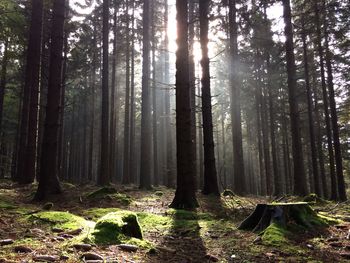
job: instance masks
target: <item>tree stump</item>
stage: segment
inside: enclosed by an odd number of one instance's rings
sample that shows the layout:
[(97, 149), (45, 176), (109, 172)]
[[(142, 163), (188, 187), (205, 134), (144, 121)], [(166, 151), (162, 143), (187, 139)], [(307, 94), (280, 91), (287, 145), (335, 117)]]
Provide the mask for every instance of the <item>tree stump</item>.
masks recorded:
[(290, 224), (295, 224), (305, 228), (309, 228), (328, 225), (327, 221), (319, 216), (306, 202), (300, 202), (298, 203), (282, 203), (260, 204), (257, 205), (253, 213), (242, 222), (238, 228), (242, 230), (250, 230), (254, 232), (259, 232), (263, 231), (273, 223), (274, 223), (286, 229)]

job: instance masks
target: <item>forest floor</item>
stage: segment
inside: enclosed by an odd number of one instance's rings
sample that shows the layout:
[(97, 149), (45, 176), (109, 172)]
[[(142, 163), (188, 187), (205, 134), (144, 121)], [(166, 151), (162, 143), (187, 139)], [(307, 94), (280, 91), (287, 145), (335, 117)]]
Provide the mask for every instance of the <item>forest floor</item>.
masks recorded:
[[(116, 191), (96, 192), (99, 188), (89, 185), (76, 187), (70, 184), (63, 183), (64, 193), (52, 200), (52, 209), (45, 211), (51, 206), (44, 203), (35, 203), (31, 201), (37, 185), (22, 187), (7, 181), (0, 181), (0, 262), (52, 262), (143, 262), (286, 262), (350, 262), (350, 203), (317, 202), (312, 205), (315, 210), (325, 216), (339, 219), (338, 223), (324, 227), (288, 232), (287, 238), (272, 240), (264, 242), (257, 233), (238, 230), (237, 226), (253, 211), (257, 203), (271, 202), (272, 200), (253, 197), (240, 197), (232, 195), (218, 197), (198, 195), (200, 206), (196, 211), (173, 210), (168, 207), (172, 200), (175, 191), (160, 187), (150, 191), (141, 191), (135, 187), (113, 186)], [(143, 232), (143, 241), (137, 242), (137, 251), (132, 251), (127, 247), (121, 247), (116, 244), (75, 246), (84, 242), (90, 227), (100, 218), (106, 214), (121, 210), (128, 210), (136, 213)], [(99, 256), (105, 261), (98, 261)]]

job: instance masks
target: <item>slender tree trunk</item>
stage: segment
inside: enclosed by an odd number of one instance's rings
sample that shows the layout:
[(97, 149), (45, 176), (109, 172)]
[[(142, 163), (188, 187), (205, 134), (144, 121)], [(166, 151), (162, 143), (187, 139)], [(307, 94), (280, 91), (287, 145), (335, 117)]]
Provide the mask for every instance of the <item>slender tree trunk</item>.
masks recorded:
[(109, 39), (109, 0), (103, 0), (103, 28), (102, 32), (103, 36), (103, 42), (102, 46), (103, 50), (102, 76), (102, 108), (101, 131), (101, 156), (100, 172), (98, 180), (98, 185), (105, 185), (110, 182), (109, 167), (109, 119), (109, 93), (108, 89), (109, 73), (109, 55), (108, 51)]
[(132, 1), (133, 10), (132, 15), (132, 36), (131, 42), (132, 40), (131, 49), (131, 83), (130, 106), (130, 157), (129, 164), (130, 182), (132, 183), (136, 183), (136, 167), (135, 144), (135, 60), (135, 28), (134, 30), (135, 24), (135, 19), (134, 15), (135, 9), (135, 1), (133, 0)]
[(285, 41), (286, 55), (287, 66), (288, 84), (289, 103), (290, 111), (291, 131), (292, 137), (292, 148), (294, 167), (294, 193), (302, 196), (308, 194), (307, 185), (304, 167), (300, 125), (300, 121), (297, 97), (297, 92), (296, 71), (294, 51), (292, 20), (290, 0), (283, 0), (283, 13), (285, 25), (285, 29), (286, 43)]
[[(338, 196), (340, 201), (345, 201), (347, 200), (345, 183), (344, 179), (343, 168), (341, 147), (339, 135), (338, 119), (334, 88), (333, 78), (332, 59), (332, 55), (329, 46), (329, 41), (327, 20), (327, 16), (325, 13), (324, 22), (324, 33), (326, 54), (325, 61), (326, 59), (327, 76), (327, 80), (329, 96), (330, 109), (332, 129), (333, 139), (334, 144), (335, 162), (336, 166), (337, 186)], [(323, 4), (324, 8), (322, 9), (326, 10), (325, 0), (323, 0)]]
[(61, 192), (61, 190), (57, 174), (58, 171), (57, 166), (58, 140), (59, 121), (61, 88), (62, 63), (63, 41), (63, 32), (65, 16), (65, 0), (55, 0), (53, 6), (52, 34), (51, 37), (51, 48), (49, 74), (47, 102), (45, 126), (43, 137), (42, 152), (40, 167), (40, 177), (38, 189), (35, 196), (37, 200), (45, 199), (50, 194), (57, 194)]
[(308, 55), (305, 29), (304, 18), (303, 17), (302, 26), (302, 34), (303, 50), (304, 66), (305, 84), (307, 95), (308, 116), (309, 126), (310, 145), (311, 149), (311, 154), (312, 168), (314, 183), (315, 193), (320, 196), (322, 196), (321, 187), (320, 183), (319, 176), (317, 161), (317, 157), (316, 142), (314, 128), (314, 120), (312, 112), (312, 96), (310, 84), (309, 71)]
[(165, 54), (164, 77), (164, 81), (167, 86), (168, 84), (165, 94), (165, 101), (166, 129), (167, 139), (166, 143), (167, 147), (166, 159), (167, 157), (166, 164), (167, 170), (165, 186), (170, 187), (175, 187), (175, 177), (173, 163), (173, 148), (171, 120), (170, 101), (170, 83), (169, 70), (170, 72), (169, 65), (169, 54), (168, 47), (169, 49), (168, 26), (168, 0), (165, 0), (164, 24), (166, 30), (164, 43), (165, 49)]
[(24, 184), (28, 184), (33, 182), (35, 177), (35, 165), (37, 122), (38, 101), (39, 87), (40, 60), (42, 29), (43, 1), (41, 0), (32, 0), (32, 16), (29, 34), (29, 39), (27, 53), (27, 62), (25, 76), (25, 81), (22, 111), (20, 141), (17, 168), (19, 183)]
[(176, 131), (177, 153), (177, 186), (175, 196), (170, 206), (174, 208), (193, 208), (198, 206), (195, 193), (195, 160), (192, 159), (194, 155), (192, 151), (194, 150), (192, 139), (192, 127), (191, 102), (191, 91), (189, 71), (189, 54), (188, 31), (188, 0), (176, 0), (177, 18), (177, 42), (178, 48), (176, 54)]
[(201, 62), (202, 70), (202, 76), (201, 80), (202, 86), (202, 114), (203, 124), (204, 146), (204, 186), (202, 191), (204, 195), (210, 194), (219, 195), (219, 192), (217, 180), (217, 174), (215, 160), (214, 144), (213, 133), (212, 110), (211, 100), (210, 79), (210, 63), (208, 55), (208, 48), (209, 38), (208, 40), (209, 22), (208, 16), (209, 14), (209, 0), (203, 0), (199, 2), (200, 30), (200, 40), (202, 52), (202, 58)]
[(316, 25), (317, 43), (317, 48), (319, 59), (321, 79), (321, 83), (323, 99), (324, 112), (325, 118), (326, 130), (327, 140), (327, 144), (329, 159), (329, 164), (331, 183), (331, 193), (330, 198), (333, 200), (337, 200), (338, 196), (336, 178), (334, 155), (332, 139), (331, 121), (330, 118), (328, 102), (328, 97), (326, 84), (324, 64), (324, 59), (322, 43), (321, 23), (320, 19), (319, 8), (317, 2), (318, 1), (314, 1), (315, 21)]
[(124, 128), (124, 152), (123, 173), (123, 183), (125, 184), (129, 184), (130, 182), (129, 161), (130, 163), (130, 50), (129, 46), (130, 38), (129, 30), (130, 24), (129, 13), (128, 15), (129, 6), (128, 8), (129, 1), (127, 1), (126, 5), (127, 5), (126, 9), (127, 19), (126, 25), (127, 25), (126, 39), (127, 43), (126, 48), (126, 81), (125, 88), (126, 86), (125, 93), (125, 105)]
[(151, 189), (151, 167), (149, 159), (151, 155), (151, 128), (150, 124), (151, 120), (150, 95), (150, 87), (149, 83), (150, 73), (150, 34), (149, 30), (150, 26), (150, 4), (148, 0), (144, 0), (143, 11), (143, 50), (142, 73), (142, 94), (141, 117), (141, 149), (140, 172), (140, 188), (147, 189)]
[(238, 45), (237, 41), (238, 35), (238, 26), (236, 20), (237, 13), (236, 6), (236, 0), (229, 0), (229, 9), (230, 31), (230, 60), (231, 64), (230, 85), (232, 90), (231, 93), (231, 115), (232, 131), (233, 153), (233, 162), (234, 172), (233, 170), (234, 181), (233, 190), (238, 194), (244, 194), (246, 189), (245, 181), (244, 168), (243, 152), (242, 141), (241, 112), (240, 99), (240, 86), (238, 72)]
[(117, 10), (118, 6), (115, 1), (114, 5), (113, 26), (113, 45), (112, 70), (111, 75), (112, 73), (111, 88), (111, 97), (110, 120), (110, 155), (109, 164), (111, 180), (112, 179), (116, 178), (116, 122), (116, 109), (115, 104), (116, 98), (115, 93), (116, 95), (116, 77), (117, 71), (116, 73), (117, 55)]
[(155, 16), (155, 5), (153, 0), (152, 2), (152, 9), (151, 14), (152, 26), (151, 31), (152, 29), (152, 99), (153, 113), (152, 117), (153, 135), (153, 176), (154, 185), (158, 187), (159, 181), (159, 170), (158, 168), (159, 166), (158, 161), (159, 163), (158, 154), (158, 126), (157, 121), (158, 123), (157, 108), (157, 96), (156, 73), (156, 43)]

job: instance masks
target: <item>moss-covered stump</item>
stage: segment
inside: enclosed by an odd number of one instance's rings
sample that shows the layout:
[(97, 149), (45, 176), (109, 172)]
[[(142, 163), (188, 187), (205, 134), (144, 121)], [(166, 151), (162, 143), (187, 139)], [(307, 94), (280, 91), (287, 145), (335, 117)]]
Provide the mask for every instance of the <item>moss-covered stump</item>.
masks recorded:
[(301, 202), (299, 203), (282, 203), (260, 204), (257, 205), (253, 213), (242, 222), (238, 228), (242, 230), (249, 230), (260, 234), (263, 242), (272, 245), (279, 245), (287, 242), (287, 237), (290, 233), (291, 230), (309, 230), (318, 227), (326, 226), (330, 223), (325, 218), (320, 216), (310, 207), (308, 203)]
[(98, 220), (96, 224), (94, 229), (89, 237), (92, 242), (96, 244), (101, 244), (105, 245), (110, 244), (117, 244), (125, 242), (132, 238), (142, 239), (143, 237), (141, 228), (136, 214), (131, 212), (125, 211), (119, 211), (107, 214)]
[(329, 224), (325, 219), (321, 217), (310, 207), (308, 203), (304, 202), (298, 203), (282, 203), (260, 204), (257, 205), (253, 213), (240, 224), (239, 229), (244, 230), (251, 230), (255, 232), (259, 232), (264, 230), (273, 223), (280, 225), (283, 227), (287, 227), (292, 224), (305, 228), (310, 228), (318, 226), (325, 226)]

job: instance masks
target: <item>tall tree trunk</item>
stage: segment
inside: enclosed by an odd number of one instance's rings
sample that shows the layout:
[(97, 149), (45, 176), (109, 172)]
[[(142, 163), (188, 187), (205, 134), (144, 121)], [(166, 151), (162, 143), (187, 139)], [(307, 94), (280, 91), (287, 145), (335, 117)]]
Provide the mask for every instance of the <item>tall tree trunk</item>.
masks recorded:
[(35, 165), (37, 122), (38, 101), (39, 87), (40, 60), (42, 29), (43, 1), (41, 0), (32, 0), (32, 16), (29, 34), (29, 39), (27, 53), (27, 62), (25, 76), (25, 81), (22, 111), (20, 141), (17, 168), (19, 183), (24, 184), (28, 184), (34, 181), (35, 175)]
[(312, 104), (312, 96), (310, 84), (309, 71), (308, 55), (306, 38), (305, 25), (304, 18), (303, 17), (302, 26), (302, 32), (303, 52), (304, 66), (305, 84), (307, 95), (308, 118), (309, 124), (309, 132), (310, 140), (311, 154), (312, 168), (314, 183), (315, 193), (320, 196), (322, 196), (321, 187), (320, 183), (319, 176), (317, 161), (317, 157), (316, 142), (314, 128), (314, 120), (312, 110), (313, 109)]
[(217, 180), (217, 174), (215, 160), (214, 144), (213, 133), (212, 110), (211, 100), (210, 79), (210, 63), (208, 55), (208, 45), (209, 41), (208, 37), (209, 25), (209, 21), (208, 17), (209, 13), (209, 0), (201, 0), (199, 4), (200, 32), (200, 41), (202, 53), (201, 65), (202, 67), (202, 76), (201, 80), (202, 86), (202, 114), (203, 124), (204, 146), (204, 185), (202, 190), (203, 194), (210, 194), (219, 195), (219, 192)]
[(322, 43), (321, 23), (319, 11), (319, 7), (317, 1), (314, 1), (315, 21), (316, 25), (317, 43), (317, 48), (319, 59), (321, 79), (321, 83), (323, 100), (324, 111), (326, 128), (327, 141), (327, 145), (329, 158), (329, 164), (331, 183), (331, 193), (330, 198), (333, 200), (337, 200), (338, 196), (336, 180), (336, 173), (335, 168), (334, 153), (332, 140), (332, 136), (331, 123), (329, 111), (328, 98), (326, 83), (325, 75), (323, 50)]
[(156, 74), (156, 37), (155, 22), (156, 24), (155, 17), (155, 5), (153, 0), (152, 3), (152, 8), (151, 14), (152, 26), (151, 30), (152, 30), (152, 82), (152, 101), (153, 113), (152, 117), (153, 141), (153, 181), (155, 186), (158, 186), (159, 182), (159, 171), (158, 166), (159, 168), (158, 160), (159, 162), (158, 155), (158, 126), (157, 121), (158, 123), (157, 110), (157, 97)]
[[(329, 46), (329, 37), (327, 20), (327, 16), (325, 13), (324, 22), (324, 32), (326, 55), (327, 81), (328, 87), (330, 108), (332, 129), (333, 135), (334, 148), (336, 168), (338, 197), (340, 201), (345, 201), (347, 200), (345, 183), (344, 179), (343, 168), (341, 147), (339, 135), (338, 119), (334, 88), (333, 78), (332, 59), (332, 55)], [(326, 10), (325, 0), (323, 0), (323, 6), (324, 6), (323, 10), (327, 11)]]
[(65, 16), (65, 0), (55, 0), (53, 6), (53, 12), (50, 59), (49, 76), (47, 102), (45, 126), (43, 137), (42, 151), (40, 167), (40, 178), (38, 188), (35, 197), (37, 200), (41, 200), (45, 198), (50, 194), (57, 194), (61, 192), (61, 190), (57, 174), (58, 171), (57, 166), (58, 140), (59, 120), (61, 93), (62, 62), (63, 42), (63, 32)]
[(99, 185), (105, 185), (110, 182), (109, 165), (109, 116), (109, 93), (108, 89), (109, 75), (109, 55), (108, 51), (109, 41), (109, 0), (103, 0), (103, 28), (102, 32), (103, 36), (103, 41), (102, 45), (103, 51), (102, 74), (102, 108), (101, 131), (101, 161), (98, 182)]
[(167, 147), (166, 159), (167, 158), (166, 162), (167, 170), (165, 186), (169, 187), (175, 187), (175, 177), (173, 163), (173, 148), (171, 120), (170, 101), (170, 83), (169, 70), (170, 72), (169, 63), (169, 54), (168, 47), (169, 49), (168, 26), (168, 0), (165, 0), (164, 24), (165, 31), (165, 35), (164, 45), (165, 47), (165, 54), (164, 77), (164, 81), (167, 87), (165, 94), (165, 101), (166, 129), (167, 139), (166, 143)]
[(151, 120), (150, 95), (150, 87), (149, 83), (150, 73), (150, 34), (149, 30), (150, 26), (150, 4), (148, 0), (144, 0), (143, 13), (143, 49), (142, 72), (142, 94), (141, 117), (141, 149), (140, 172), (140, 188), (147, 189), (151, 188), (151, 167), (149, 159), (151, 155), (151, 128), (150, 124)]
[(236, 20), (237, 13), (236, 4), (236, 0), (229, 0), (229, 11), (230, 33), (230, 60), (231, 66), (230, 75), (231, 97), (231, 119), (232, 131), (233, 153), (233, 169), (234, 183), (233, 188), (236, 194), (244, 194), (246, 189), (245, 182), (242, 138), (241, 116), (240, 93), (240, 85), (238, 73), (238, 45), (237, 41), (238, 35), (238, 26)]
[(135, 2), (136, 1), (132, 0), (133, 11), (132, 12), (132, 36), (131, 42), (132, 40), (131, 49), (131, 78), (130, 111), (130, 157), (129, 164), (130, 182), (132, 183), (136, 183), (136, 159), (137, 161), (135, 154), (135, 60), (135, 13), (134, 15), (135, 9)]
[(127, 24), (126, 41), (126, 67), (126, 81), (125, 88), (126, 86), (125, 93), (125, 105), (124, 128), (124, 151), (123, 172), (123, 183), (126, 184), (130, 183), (129, 163), (130, 161), (130, 50), (129, 46), (130, 38), (129, 30), (130, 24), (129, 13), (128, 15), (129, 6), (128, 8), (129, 1), (127, 1), (126, 5), (127, 5), (126, 9), (127, 19), (126, 26)]
[(114, 3), (113, 26), (113, 45), (112, 66), (112, 70), (111, 75), (112, 73), (111, 88), (111, 95), (110, 100), (111, 98), (110, 115), (110, 155), (109, 164), (110, 174), (112, 181), (116, 176), (116, 120), (116, 112), (117, 108), (115, 107), (116, 95), (116, 77), (117, 71), (116, 73), (117, 59), (117, 10), (118, 6), (115, 1)]
[(195, 160), (192, 159), (194, 155), (192, 151), (194, 150), (192, 139), (192, 127), (191, 102), (191, 91), (189, 71), (189, 55), (188, 32), (188, 0), (176, 0), (177, 17), (177, 42), (178, 48), (176, 52), (176, 132), (177, 154), (177, 186), (174, 199), (170, 206), (174, 208), (193, 208), (198, 206), (195, 193)]
[(307, 185), (304, 167), (300, 124), (300, 120), (297, 97), (297, 87), (296, 70), (294, 50), (292, 20), (290, 0), (283, 0), (283, 14), (285, 25), (285, 34), (286, 40), (285, 44), (287, 65), (288, 85), (289, 102), (290, 112), (291, 131), (292, 139), (292, 148), (294, 168), (294, 194), (300, 195), (302, 196), (308, 194)]

